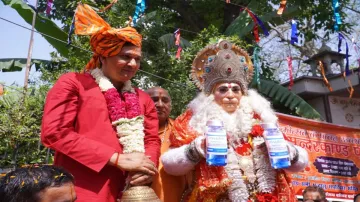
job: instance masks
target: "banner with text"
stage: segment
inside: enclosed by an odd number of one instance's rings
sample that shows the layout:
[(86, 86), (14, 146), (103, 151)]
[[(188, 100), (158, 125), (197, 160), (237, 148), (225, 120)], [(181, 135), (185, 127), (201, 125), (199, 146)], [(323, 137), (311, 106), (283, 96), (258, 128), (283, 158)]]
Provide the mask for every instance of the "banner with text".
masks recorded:
[(360, 187), (360, 176), (359, 172), (360, 164), (360, 128), (353, 128), (320, 122), (282, 114), (278, 114), (280, 129), (291, 142), (307, 150), (309, 154), (309, 163), (305, 170), (295, 174), (291, 172), (290, 176), (297, 195), (301, 196), (304, 189), (310, 185), (315, 185), (324, 188), (328, 199), (335, 199), (340, 201), (345, 200), (352, 200), (355, 194), (359, 193)]

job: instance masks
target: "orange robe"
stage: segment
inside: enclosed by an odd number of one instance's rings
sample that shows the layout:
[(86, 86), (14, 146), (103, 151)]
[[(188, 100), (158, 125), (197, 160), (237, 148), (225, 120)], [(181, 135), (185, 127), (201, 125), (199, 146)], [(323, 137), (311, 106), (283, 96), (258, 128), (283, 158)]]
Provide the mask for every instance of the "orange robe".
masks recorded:
[[(180, 202), (183, 193), (185, 189), (186, 179), (185, 181), (185, 176), (175, 176), (167, 174), (164, 169), (163, 165), (160, 160), (159, 165), (159, 174), (156, 175), (152, 184), (152, 187), (162, 202)], [(169, 137), (171, 132), (173, 128), (173, 120), (169, 118), (167, 126), (164, 128), (160, 128), (158, 133), (161, 140), (163, 140), (161, 146), (161, 154), (165, 153), (170, 148), (170, 142)]]

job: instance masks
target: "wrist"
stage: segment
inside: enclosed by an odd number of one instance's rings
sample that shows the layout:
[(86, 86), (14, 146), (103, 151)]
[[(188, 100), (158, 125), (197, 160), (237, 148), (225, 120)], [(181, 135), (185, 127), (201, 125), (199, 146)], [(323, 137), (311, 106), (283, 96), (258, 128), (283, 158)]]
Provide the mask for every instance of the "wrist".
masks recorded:
[(185, 154), (188, 160), (195, 164), (196, 164), (201, 160), (201, 156), (199, 152), (197, 151), (196, 146), (196, 142), (195, 140), (190, 143), (190, 144), (186, 146), (185, 150)]
[(122, 158), (122, 155), (119, 153), (114, 153), (111, 157), (109, 161), (109, 164), (116, 167), (120, 168), (121, 166), (120, 167), (121, 163), (120, 162)]
[(117, 152), (113, 154), (110, 158), (108, 164), (112, 166), (116, 166), (116, 161), (119, 154)]
[(299, 159), (299, 152), (297, 148), (295, 147), (297, 146), (292, 145), (292, 146), (294, 149), (295, 154), (294, 154), (292, 159), (291, 160), (291, 165), (295, 164)]

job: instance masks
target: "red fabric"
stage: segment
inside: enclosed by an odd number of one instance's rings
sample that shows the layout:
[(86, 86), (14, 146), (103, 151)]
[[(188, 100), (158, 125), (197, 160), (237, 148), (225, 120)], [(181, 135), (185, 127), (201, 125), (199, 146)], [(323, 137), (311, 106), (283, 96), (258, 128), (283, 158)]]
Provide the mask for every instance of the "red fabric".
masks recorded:
[[(126, 173), (112, 166), (106, 165), (113, 153), (118, 152), (123, 152), (121, 146), (113, 129), (110, 121), (106, 103), (104, 96), (90, 74), (69, 73), (60, 77), (60, 78), (48, 94), (44, 110), (41, 137), (43, 143), (56, 151), (54, 164), (64, 168), (74, 175), (75, 179), (75, 188), (79, 202), (115, 202), (118, 194), (123, 188), (125, 183)], [(158, 124), (157, 113), (152, 100), (146, 93), (138, 89), (135, 89), (139, 96), (142, 113), (145, 117), (145, 145), (146, 155), (151, 156), (151, 160), (157, 164), (160, 154), (160, 147), (161, 143), (158, 134)]]

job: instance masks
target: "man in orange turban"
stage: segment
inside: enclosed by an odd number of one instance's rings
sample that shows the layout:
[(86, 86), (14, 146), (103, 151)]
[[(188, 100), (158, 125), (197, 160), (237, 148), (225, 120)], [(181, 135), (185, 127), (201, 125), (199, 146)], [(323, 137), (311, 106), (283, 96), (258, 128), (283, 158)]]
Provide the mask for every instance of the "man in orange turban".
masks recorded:
[(93, 52), (93, 56), (87, 65), (85, 73), (69, 73), (62, 75), (50, 91), (47, 97), (43, 116), (41, 138), (43, 143), (56, 151), (54, 164), (63, 167), (75, 176), (75, 190), (77, 194), (77, 202), (114, 202), (121, 196), (121, 192), (124, 188), (128, 174), (130, 172), (129, 184), (134, 185), (148, 185), (156, 173), (160, 151), (160, 140), (158, 136), (158, 124), (157, 113), (153, 101), (145, 92), (131, 86), (130, 80), (136, 73), (140, 66), (141, 52), (141, 35), (134, 29), (129, 27), (120, 29), (113, 29), (87, 5), (79, 4), (75, 14), (75, 33), (81, 35), (91, 35), (91, 45)]

